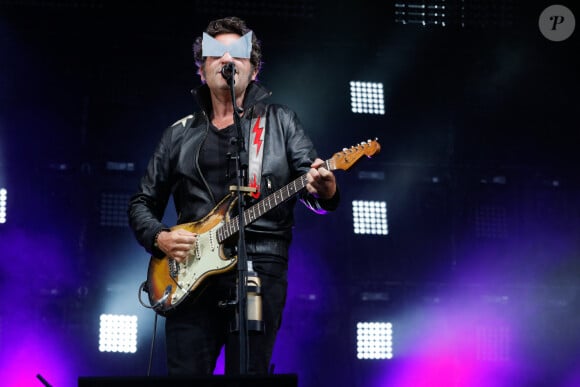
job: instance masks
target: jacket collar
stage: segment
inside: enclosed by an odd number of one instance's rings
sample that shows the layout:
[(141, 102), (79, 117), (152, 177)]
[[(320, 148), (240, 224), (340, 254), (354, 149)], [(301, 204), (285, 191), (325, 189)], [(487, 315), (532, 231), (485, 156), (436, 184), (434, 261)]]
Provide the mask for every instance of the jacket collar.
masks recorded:
[[(246, 110), (261, 101), (269, 97), (272, 93), (258, 82), (252, 81), (248, 86), (245, 93), (244, 100), (243, 109)], [(203, 84), (191, 91), (194, 96), (201, 109), (209, 116), (211, 112), (211, 100), (209, 87), (205, 84)]]

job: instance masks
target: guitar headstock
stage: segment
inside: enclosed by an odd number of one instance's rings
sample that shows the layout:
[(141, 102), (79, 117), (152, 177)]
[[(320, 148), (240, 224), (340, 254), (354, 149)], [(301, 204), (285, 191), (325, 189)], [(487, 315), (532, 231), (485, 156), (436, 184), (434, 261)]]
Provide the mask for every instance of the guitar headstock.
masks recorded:
[(347, 170), (353, 166), (362, 156), (366, 156), (369, 158), (380, 152), (381, 147), (376, 137), (374, 140), (367, 140), (366, 142), (362, 142), (349, 148), (345, 148), (340, 152), (335, 153), (329, 161), (332, 169), (336, 169)]

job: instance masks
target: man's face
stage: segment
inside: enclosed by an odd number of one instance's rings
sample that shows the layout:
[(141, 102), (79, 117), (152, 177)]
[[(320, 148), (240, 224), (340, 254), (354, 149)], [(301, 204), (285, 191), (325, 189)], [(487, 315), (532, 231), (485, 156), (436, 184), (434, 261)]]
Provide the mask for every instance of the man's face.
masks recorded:
[[(224, 89), (229, 91), (229, 86), (227, 82), (221, 75), (221, 70), (226, 63), (233, 62), (236, 69), (236, 73), (234, 78), (236, 91), (243, 92), (251, 81), (256, 79), (257, 72), (253, 69), (249, 58), (242, 58), (232, 57), (230, 53), (226, 51), (221, 57), (213, 56), (207, 56), (204, 64), (200, 70), (200, 76), (203, 82), (207, 83), (211, 90)], [(218, 41), (225, 46), (229, 46), (237, 42), (242, 36), (232, 33), (215, 35), (214, 39)]]

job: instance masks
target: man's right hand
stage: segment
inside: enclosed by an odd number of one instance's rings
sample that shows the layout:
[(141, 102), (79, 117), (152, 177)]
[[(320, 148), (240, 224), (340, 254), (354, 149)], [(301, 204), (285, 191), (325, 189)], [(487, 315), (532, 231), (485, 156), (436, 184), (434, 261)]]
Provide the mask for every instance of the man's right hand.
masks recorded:
[(177, 229), (169, 231), (162, 231), (157, 238), (157, 246), (162, 251), (170, 258), (180, 263), (182, 263), (189, 255), (195, 244), (198, 234), (182, 229)]

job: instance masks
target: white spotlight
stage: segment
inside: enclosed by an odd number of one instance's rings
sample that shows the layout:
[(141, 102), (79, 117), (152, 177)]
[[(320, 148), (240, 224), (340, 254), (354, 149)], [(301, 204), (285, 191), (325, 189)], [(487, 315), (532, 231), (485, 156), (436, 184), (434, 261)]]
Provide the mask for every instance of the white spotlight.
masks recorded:
[(124, 315), (102, 314), (100, 317), (99, 344), (99, 352), (111, 352), (134, 353), (137, 351), (137, 324), (138, 318), (134, 315)]
[(384, 115), (385, 113), (384, 95), (383, 84), (370, 82), (351, 81), (350, 84), (351, 106), (351, 110), (353, 113), (364, 114), (375, 114)]
[(357, 329), (357, 358), (362, 360), (379, 359), (393, 359), (393, 325), (389, 322), (358, 322), (356, 327)]
[(385, 201), (375, 201), (355, 200), (352, 202), (353, 220), (353, 230), (355, 234), (386, 235), (388, 234), (387, 212), (387, 206)]
[(0, 224), (6, 223), (7, 219), (7, 189), (3, 188), (0, 188)]

